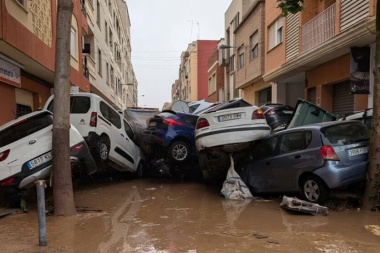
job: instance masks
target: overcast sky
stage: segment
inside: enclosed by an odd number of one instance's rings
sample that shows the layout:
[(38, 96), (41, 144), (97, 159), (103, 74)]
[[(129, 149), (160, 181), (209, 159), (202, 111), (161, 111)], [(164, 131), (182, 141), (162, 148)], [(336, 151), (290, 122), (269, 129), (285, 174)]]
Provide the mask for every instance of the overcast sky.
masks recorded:
[(224, 15), (232, 0), (127, 0), (131, 24), (132, 62), (134, 70), (138, 83), (138, 106), (155, 107), (161, 109), (164, 103), (171, 101), (171, 86), (179, 76), (179, 68), (181, 52), (186, 50), (189, 43), (196, 40), (218, 40), (224, 37)]

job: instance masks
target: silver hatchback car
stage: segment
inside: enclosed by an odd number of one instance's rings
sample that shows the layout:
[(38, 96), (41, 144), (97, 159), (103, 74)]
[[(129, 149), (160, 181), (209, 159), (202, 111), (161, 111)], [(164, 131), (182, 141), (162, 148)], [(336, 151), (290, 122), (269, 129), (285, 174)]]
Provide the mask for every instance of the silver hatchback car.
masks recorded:
[(368, 162), (370, 132), (363, 123), (355, 121), (334, 121), (303, 126), (281, 131), (256, 143), (252, 150), (248, 159), (241, 168), (241, 176), (253, 194), (264, 193), (280, 193), (300, 191), (305, 200), (315, 203), (322, 203), (327, 199), (330, 189), (346, 186), (364, 180)]

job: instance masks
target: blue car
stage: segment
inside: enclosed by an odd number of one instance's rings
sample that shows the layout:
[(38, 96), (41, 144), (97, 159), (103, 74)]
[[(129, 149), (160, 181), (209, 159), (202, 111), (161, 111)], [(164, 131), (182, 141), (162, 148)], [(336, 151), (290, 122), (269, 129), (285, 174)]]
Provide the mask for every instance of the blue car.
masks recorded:
[(195, 140), (194, 133), (195, 127), (198, 117), (197, 115), (190, 114), (171, 111), (170, 110), (161, 112), (150, 118), (143, 137), (144, 141), (149, 147), (148, 153), (156, 159), (168, 159), (168, 162), (172, 164), (182, 164), (193, 160), (197, 160), (195, 145)]
[(284, 130), (276, 133), (256, 143), (252, 150), (250, 150), (248, 159), (240, 167), (241, 176), (253, 194), (300, 192), (303, 198), (307, 201), (315, 203), (322, 203), (327, 199), (331, 189), (345, 187), (364, 180), (368, 163), (370, 133), (368, 129), (363, 123), (356, 121), (332, 121), (323, 123), (302, 126)]

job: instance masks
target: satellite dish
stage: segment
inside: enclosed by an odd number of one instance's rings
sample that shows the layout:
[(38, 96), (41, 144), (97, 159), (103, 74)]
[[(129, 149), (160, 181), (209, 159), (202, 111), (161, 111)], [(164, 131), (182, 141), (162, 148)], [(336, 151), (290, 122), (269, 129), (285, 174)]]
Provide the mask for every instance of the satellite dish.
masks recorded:
[(176, 100), (178, 101), (173, 102), (171, 108), (172, 111), (178, 112), (189, 113), (189, 107), (187, 103), (187, 102), (180, 100)]

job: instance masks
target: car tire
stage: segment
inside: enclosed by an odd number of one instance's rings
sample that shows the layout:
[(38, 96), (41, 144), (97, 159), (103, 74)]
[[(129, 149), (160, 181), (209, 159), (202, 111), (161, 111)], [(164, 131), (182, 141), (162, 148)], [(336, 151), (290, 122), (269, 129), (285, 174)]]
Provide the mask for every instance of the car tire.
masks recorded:
[(303, 198), (307, 201), (313, 203), (323, 203), (327, 198), (329, 194), (329, 190), (328, 188), (321, 179), (316, 176), (315, 176), (309, 175), (311, 176), (308, 176), (302, 180), (301, 187), (301, 193)]
[(177, 163), (181, 163), (186, 161), (190, 155), (190, 150), (189, 146), (186, 142), (182, 141), (174, 141), (170, 146), (168, 152), (169, 159), (173, 162)]
[(110, 142), (108, 138), (106, 137), (102, 137), (99, 142), (98, 145), (98, 156), (101, 163), (106, 163), (108, 160), (110, 148)]
[(139, 178), (143, 178), (145, 174), (145, 170), (144, 165), (142, 161), (140, 161), (135, 172), (136, 177)]

